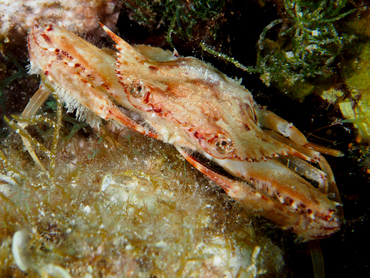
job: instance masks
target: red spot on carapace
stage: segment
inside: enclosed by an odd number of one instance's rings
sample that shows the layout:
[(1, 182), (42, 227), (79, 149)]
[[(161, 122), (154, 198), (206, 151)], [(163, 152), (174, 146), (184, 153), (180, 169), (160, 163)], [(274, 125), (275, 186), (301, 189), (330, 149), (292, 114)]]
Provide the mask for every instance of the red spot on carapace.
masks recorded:
[(162, 111), (162, 109), (158, 107), (153, 107), (153, 111), (157, 113), (161, 113)]
[(67, 53), (67, 52), (62, 50), (61, 53), (68, 58), (68, 59), (73, 60), (73, 57)]
[(251, 129), (248, 124), (244, 123), (244, 127), (245, 127), (247, 131), (251, 130)]
[(44, 39), (47, 43), (51, 43), (51, 39), (45, 34), (43, 33), (41, 34)]
[(202, 137), (199, 132), (195, 131), (193, 134), (195, 138), (199, 139), (203, 138)]

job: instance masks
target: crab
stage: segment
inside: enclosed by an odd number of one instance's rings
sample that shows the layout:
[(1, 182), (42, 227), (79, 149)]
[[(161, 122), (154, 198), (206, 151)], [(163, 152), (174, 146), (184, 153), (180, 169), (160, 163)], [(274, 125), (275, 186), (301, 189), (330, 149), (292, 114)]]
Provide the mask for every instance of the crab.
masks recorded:
[[(340, 198), (331, 168), (320, 152), (340, 157), (340, 152), (310, 143), (296, 127), (269, 111), (259, 107), (254, 101), (251, 93), (235, 80), (228, 77), (210, 65), (192, 57), (180, 57), (178, 53), (143, 45), (132, 46), (102, 25), (107, 34), (115, 41), (118, 52), (112, 55), (63, 28), (55, 25), (34, 26), (28, 37), (28, 44), (30, 60), (30, 74), (40, 74), (42, 79), (40, 87), (23, 112), (24, 118), (34, 115), (50, 93), (54, 92), (64, 101), (68, 111), (75, 111), (78, 118), (98, 128), (101, 120), (111, 121), (121, 128), (127, 127), (140, 133), (173, 145), (187, 161), (210, 179), (223, 188), (228, 195), (241, 203), (248, 209), (275, 222), (283, 228), (293, 231), (304, 241), (326, 237), (340, 230)], [(222, 170), (215, 170), (213, 164), (218, 164)]]

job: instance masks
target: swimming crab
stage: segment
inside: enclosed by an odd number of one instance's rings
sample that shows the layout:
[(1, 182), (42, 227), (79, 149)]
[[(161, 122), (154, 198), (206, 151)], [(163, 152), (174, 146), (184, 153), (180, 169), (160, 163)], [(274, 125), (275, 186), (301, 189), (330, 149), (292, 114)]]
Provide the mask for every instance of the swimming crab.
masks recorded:
[[(40, 74), (42, 78), (41, 86), (23, 112), (24, 118), (35, 114), (52, 90), (64, 101), (69, 111), (75, 110), (79, 118), (87, 121), (94, 126), (99, 126), (99, 118), (124, 126), (143, 134), (174, 145), (184, 158), (210, 179), (223, 188), (227, 194), (254, 212), (275, 222), (283, 228), (291, 230), (306, 241), (331, 235), (340, 228), (340, 217), (338, 213), (339, 195), (331, 169), (320, 152), (340, 156), (339, 152), (309, 143), (301, 132), (291, 124), (269, 111), (259, 107), (254, 101), (251, 93), (238, 82), (221, 73), (210, 65), (192, 57), (180, 57), (177, 52), (172, 53), (159, 48), (142, 45), (131, 46), (104, 26), (101, 26), (115, 42), (118, 53), (111, 55), (65, 29), (54, 25), (34, 26), (28, 37), (28, 44), (30, 60), (30, 74)], [(213, 164), (221, 166), (224, 171), (214, 169)]]

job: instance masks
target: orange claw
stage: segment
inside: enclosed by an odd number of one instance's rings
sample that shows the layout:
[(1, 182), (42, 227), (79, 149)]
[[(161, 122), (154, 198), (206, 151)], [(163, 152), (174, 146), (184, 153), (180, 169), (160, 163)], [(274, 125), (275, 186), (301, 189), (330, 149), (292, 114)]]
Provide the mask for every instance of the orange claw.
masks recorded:
[(248, 183), (230, 179), (217, 173), (211, 169), (204, 165), (181, 148), (177, 146), (177, 149), (184, 158), (197, 169), (217, 184), (223, 188), (228, 195), (243, 204), (247, 209), (251, 210), (254, 214), (261, 215), (273, 221), (279, 225), (284, 229), (290, 230), (299, 235), (302, 241), (306, 241), (329, 236), (340, 229), (341, 224), (337, 215), (335, 215), (334, 210), (329, 210), (327, 215), (321, 213), (314, 216), (313, 212), (308, 210), (308, 213), (298, 212), (292, 209), (295, 205), (293, 202), (289, 204), (276, 201), (275, 198), (264, 194), (257, 191)]

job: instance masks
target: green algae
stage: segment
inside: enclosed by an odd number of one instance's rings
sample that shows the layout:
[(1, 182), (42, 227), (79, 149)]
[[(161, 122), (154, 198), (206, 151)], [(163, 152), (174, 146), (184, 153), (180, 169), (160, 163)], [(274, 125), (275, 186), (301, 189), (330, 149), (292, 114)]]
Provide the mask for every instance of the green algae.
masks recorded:
[(161, 25), (165, 30), (165, 36), (168, 43), (173, 47), (176, 47), (173, 43), (174, 36), (175, 38), (187, 41), (200, 36), (205, 31), (209, 32), (209, 36), (215, 41), (220, 30), (217, 22), (223, 18), (223, 11), (226, 1), (224, 0), (196, 1), (166, 0), (157, 1), (139, 0), (135, 0), (133, 1), (124, 1), (122, 4), (132, 12), (130, 16), (134, 21), (141, 25), (145, 25), (151, 30), (158, 29)]
[(305, 97), (313, 92), (321, 92), (332, 86), (337, 78), (336, 68), (332, 66), (337, 57), (342, 54), (346, 46), (352, 42), (355, 36), (346, 32), (338, 32), (337, 23), (357, 10), (346, 8), (347, 0), (331, 1), (312, 1), (286, 0), (280, 5), (284, 9), (283, 18), (275, 19), (263, 29), (257, 42), (257, 57), (256, 66), (245, 66), (232, 57), (217, 51), (202, 42), (201, 47), (205, 51), (236, 66), (246, 72), (259, 74), (261, 79), (266, 86), (273, 86), (286, 93), (293, 98), (303, 101)]
[(368, 42), (361, 46), (361, 51), (359, 55), (348, 61), (344, 65), (342, 74), (347, 90), (344, 92), (338, 92), (339, 101), (339, 106), (343, 115), (347, 120), (345, 121), (353, 123), (365, 140), (370, 141), (370, 43)]
[[(261, 78), (266, 85), (273, 83), (276, 87), (283, 91), (289, 92), (292, 97), (303, 100), (302, 99), (313, 91), (315, 87), (321, 83), (317, 78), (328, 79), (335, 73), (331, 65), (344, 48), (345, 44), (351, 42), (351, 36), (345, 33), (339, 34), (334, 23), (342, 19), (355, 11), (355, 9), (348, 10), (342, 12), (348, 1), (311, 1), (285, 0), (284, 5), (287, 16), (282, 20), (273, 22), (265, 28), (260, 37), (257, 67), (261, 69)], [(281, 26), (278, 34), (278, 38), (274, 40), (267, 39), (267, 35), (270, 29), (277, 28), (277, 24)]]
[[(198, 172), (190, 167), (171, 146), (122, 128), (115, 134), (109, 124), (102, 129), (104, 140), (94, 133), (85, 133), (81, 130), (72, 136), (64, 124), (64, 115), (54, 113), (50, 115), (36, 116), (29, 119), (16, 119), (29, 124), (24, 135), (29, 141), (48, 142), (44, 148), (31, 144), (44, 167), (40, 169), (27, 152), (20, 137), (20, 131), (11, 133), (0, 145), (0, 224), (0, 239), (2, 243), (0, 250), (0, 276), (39, 277), (57, 271), (73, 277), (198, 277), (202, 276), (253, 277), (263, 273), (273, 276), (282, 271), (284, 265), (281, 252), (268, 238), (261, 236), (252, 224), (250, 215)], [(21, 247), (31, 263), (26, 275), (17, 268), (10, 253), (11, 237), (18, 231), (24, 231), (29, 238), (27, 245)], [(36, 125), (44, 126), (45, 133), (34, 133), (31, 128)], [(17, 126), (14, 118), (14, 130), (20, 130)], [(56, 132), (61, 133), (56, 143)], [(92, 150), (99, 151), (91, 157)], [(58, 122), (63, 124), (57, 129)]]

